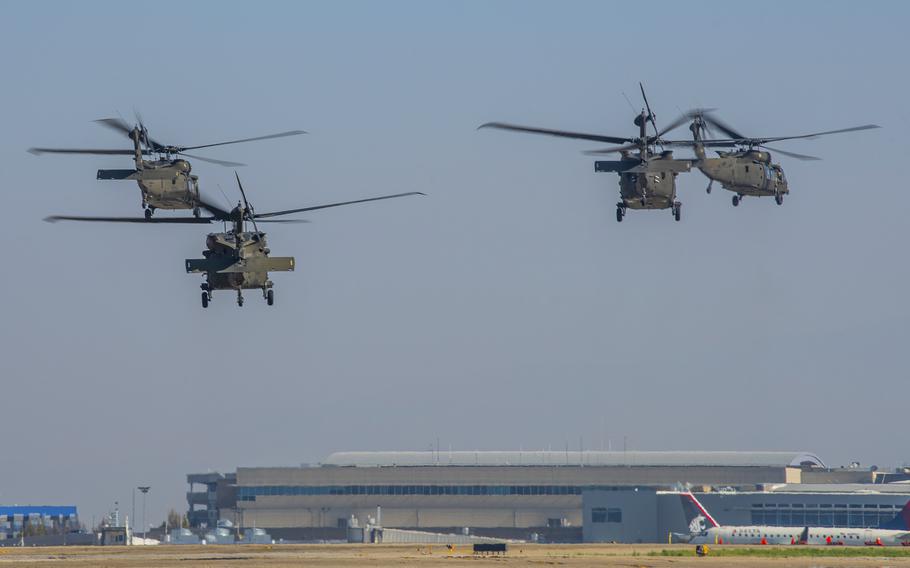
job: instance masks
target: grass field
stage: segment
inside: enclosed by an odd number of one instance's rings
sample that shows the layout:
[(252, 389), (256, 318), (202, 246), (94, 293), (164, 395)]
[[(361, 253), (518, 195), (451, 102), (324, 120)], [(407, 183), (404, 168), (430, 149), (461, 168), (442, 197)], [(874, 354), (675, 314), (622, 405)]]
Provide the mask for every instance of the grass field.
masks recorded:
[(258, 545), (232, 546), (203, 546), (90, 547), (0, 548), (0, 566), (37, 567), (58, 564), (76, 567), (137, 568), (266, 567), (270, 568), (300, 566), (316, 567), (377, 566), (477, 566), (483, 563), (500, 566), (555, 566), (578, 567), (611, 566), (643, 567), (718, 566), (758, 567), (771, 566), (836, 567), (845, 566), (910, 566), (910, 548), (861, 547), (851, 548), (764, 546), (760, 547), (713, 546), (709, 558), (696, 558), (692, 545), (512, 545), (505, 556), (475, 557), (468, 546), (457, 546), (452, 551), (441, 545)]

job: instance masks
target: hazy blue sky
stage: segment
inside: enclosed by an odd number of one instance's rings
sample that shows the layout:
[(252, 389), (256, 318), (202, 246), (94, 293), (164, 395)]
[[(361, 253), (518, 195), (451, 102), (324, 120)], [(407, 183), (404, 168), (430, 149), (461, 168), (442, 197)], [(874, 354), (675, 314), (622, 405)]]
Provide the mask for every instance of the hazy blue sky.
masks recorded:
[[(149, 518), (158, 521), (171, 506), (183, 511), (186, 472), (316, 462), (334, 450), (426, 449), (436, 442), (455, 449), (541, 449), (628, 443), (634, 449), (808, 449), (836, 466), (854, 460), (891, 466), (906, 462), (908, 303), (907, 65), (910, 4), (901, 2), (657, 2), (291, 2), (28, 2), (6, 2), (0, 30), (3, 76), (0, 146), (4, 256), (0, 365), (5, 442), (0, 457), (2, 503), (75, 503), (86, 521), (129, 499), (132, 486), (150, 483)], [(184, 274), (183, 259), (200, 256), (205, 227), (44, 224), (45, 214), (141, 214), (136, 184), (95, 180), (96, 169), (130, 167), (128, 158), (29, 156), (28, 146), (122, 146), (124, 141), (90, 120), (131, 114), (139, 107), (154, 137), (171, 144), (194, 144), (301, 128), (308, 136), (207, 150), (204, 155), (251, 164), (240, 172), (257, 209), (279, 209), (416, 189), (429, 196), (311, 213), (309, 225), (268, 227), (273, 254), (297, 256), (297, 272), (276, 275), (276, 306), (270, 309), (252, 292), (242, 309), (222, 292), (207, 311), (199, 307), (199, 276)], [(620, 226), (614, 219), (618, 177), (594, 173), (592, 159), (580, 153), (597, 144), (474, 129), (490, 119), (630, 136), (638, 80), (642, 80), (661, 123), (694, 105), (714, 106), (738, 129), (756, 135), (787, 135), (875, 122), (882, 130), (779, 144), (782, 148), (825, 157), (823, 163), (782, 159), (792, 191), (783, 207), (753, 198), (734, 210), (726, 190), (707, 195), (700, 172), (679, 177), (683, 222), (673, 223), (669, 212), (632, 212)], [(232, 170), (195, 162), (204, 192), (219, 200), (218, 184), (236, 200)]]

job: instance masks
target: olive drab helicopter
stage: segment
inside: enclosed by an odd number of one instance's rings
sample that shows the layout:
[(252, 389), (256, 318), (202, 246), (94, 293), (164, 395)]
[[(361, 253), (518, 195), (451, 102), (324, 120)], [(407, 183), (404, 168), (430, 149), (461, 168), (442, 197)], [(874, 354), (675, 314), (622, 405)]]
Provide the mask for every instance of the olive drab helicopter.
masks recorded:
[[(30, 148), (29, 152), (36, 155), (45, 153), (111, 155), (133, 155), (136, 169), (98, 169), (96, 180), (135, 180), (140, 188), (145, 218), (150, 220), (156, 209), (192, 210), (195, 217), (201, 216), (198, 177), (192, 174), (191, 164), (181, 156), (229, 167), (243, 166), (243, 164), (187, 154), (186, 151), (225, 145), (305, 134), (302, 130), (290, 131), (250, 138), (193, 146), (180, 146), (163, 144), (151, 138), (141, 118), (137, 113), (137, 124), (131, 128), (122, 118), (99, 119), (94, 122), (127, 136), (132, 142), (134, 149)], [(155, 156), (150, 161), (145, 156)]]
[[(745, 136), (714, 115), (710, 109), (695, 109), (683, 115), (693, 120), (689, 127), (693, 135), (693, 141), (664, 141), (668, 146), (691, 146), (697, 158), (693, 164), (710, 180), (706, 190), (710, 195), (713, 181), (719, 182), (723, 188), (733, 192), (732, 205), (737, 207), (745, 196), (773, 197), (778, 205), (782, 205), (785, 195), (789, 193), (788, 182), (781, 166), (773, 162), (768, 150), (800, 160), (821, 160), (816, 157), (767, 147), (766, 143), (797, 139), (810, 139), (818, 136), (880, 128), (872, 124), (796, 136), (755, 138)], [(710, 135), (709, 125), (715, 127), (726, 135), (729, 139), (706, 139), (705, 134)], [(718, 150), (716, 158), (706, 157), (705, 148), (734, 148), (730, 151)]]
[[(238, 307), (244, 304), (243, 290), (260, 290), (269, 307), (274, 303), (273, 283), (269, 278), (269, 272), (294, 271), (295, 263), (294, 257), (272, 257), (267, 243), (266, 233), (258, 229), (258, 223), (304, 223), (308, 221), (297, 219), (276, 219), (285, 215), (360, 203), (424, 194), (420, 192), (409, 192), (327, 204), (263, 213), (257, 213), (248, 201), (240, 179), (235, 172), (242, 199), (233, 209), (227, 210), (201, 198), (197, 201), (201, 207), (209, 212), (210, 216), (144, 218), (140, 217), (99, 217), (54, 215), (46, 218), (47, 222), (74, 221), (135, 223), (204, 224), (218, 222), (225, 223), (225, 231), (207, 234), (203, 259), (185, 259), (185, 268), (188, 273), (202, 273), (205, 278), (202, 288), (201, 302), (203, 308), (207, 308), (215, 290), (228, 290), (236, 292)], [(252, 224), (252, 231), (248, 230), (247, 223)]]
[[(620, 153), (622, 159), (614, 161), (595, 161), (595, 172), (614, 172), (619, 174), (620, 200), (617, 204), (616, 219), (621, 223), (628, 209), (669, 209), (677, 222), (681, 217), (681, 203), (676, 198), (676, 178), (680, 173), (690, 171), (692, 160), (674, 159), (670, 150), (656, 151), (656, 146), (661, 145), (664, 134), (680, 125), (679, 120), (662, 130), (658, 129), (655, 115), (651, 110), (643, 86), (639, 83), (645, 107), (634, 119), (634, 124), (639, 127), (638, 137), (621, 137), (546, 129), (495, 122), (483, 124), (478, 128), (490, 128), (617, 144), (622, 146), (592, 152), (593, 154)], [(654, 128), (654, 136), (647, 136), (648, 122)]]

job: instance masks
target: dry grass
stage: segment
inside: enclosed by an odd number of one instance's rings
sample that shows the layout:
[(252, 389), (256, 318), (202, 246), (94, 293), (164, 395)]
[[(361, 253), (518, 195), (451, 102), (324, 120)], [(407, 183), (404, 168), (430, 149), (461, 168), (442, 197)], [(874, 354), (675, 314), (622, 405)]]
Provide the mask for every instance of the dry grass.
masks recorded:
[[(621, 566), (675, 567), (693, 565), (754, 567), (777, 566), (910, 566), (910, 551), (894, 550), (901, 556), (886, 558), (872, 556), (828, 557), (825, 547), (815, 548), (819, 555), (812, 555), (813, 547), (800, 547), (799, 557), (774, 557), (774, 551), (786, 552), (786, 547), (753, 547), (757, 556), (749, 555), (749, 547), (724, 546), (712, 547), (713, 556), (696, 559), (692, 545), (512, 545), (507, 556), (474, 557), (469, 546), (456, 546), (452, 552), (441, 545), (256, 545), (230, 546), (209, 546), (100, 547), (0, 548), (0, 566), (37, 567), (59, 564), (76, 567), (123, 568), (145, 568), (260, 567), (264, 568), (302, 566), (318, 568), (355, 566), (477, 566), (482, 563), (500, 566), (565, 566), (570, 567)], [(858, 553), (867, 550), (872, 554), (882, 549), (853, 549)]]

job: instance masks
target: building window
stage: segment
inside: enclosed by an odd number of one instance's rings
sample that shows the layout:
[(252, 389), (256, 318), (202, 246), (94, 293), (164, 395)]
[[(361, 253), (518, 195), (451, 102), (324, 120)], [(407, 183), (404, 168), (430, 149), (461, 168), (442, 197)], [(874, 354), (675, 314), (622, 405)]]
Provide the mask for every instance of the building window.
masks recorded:
[(591, 513), (591, 519), (592, 523), (622, 523), (622, 511), (618, 508), (592, 508)]

